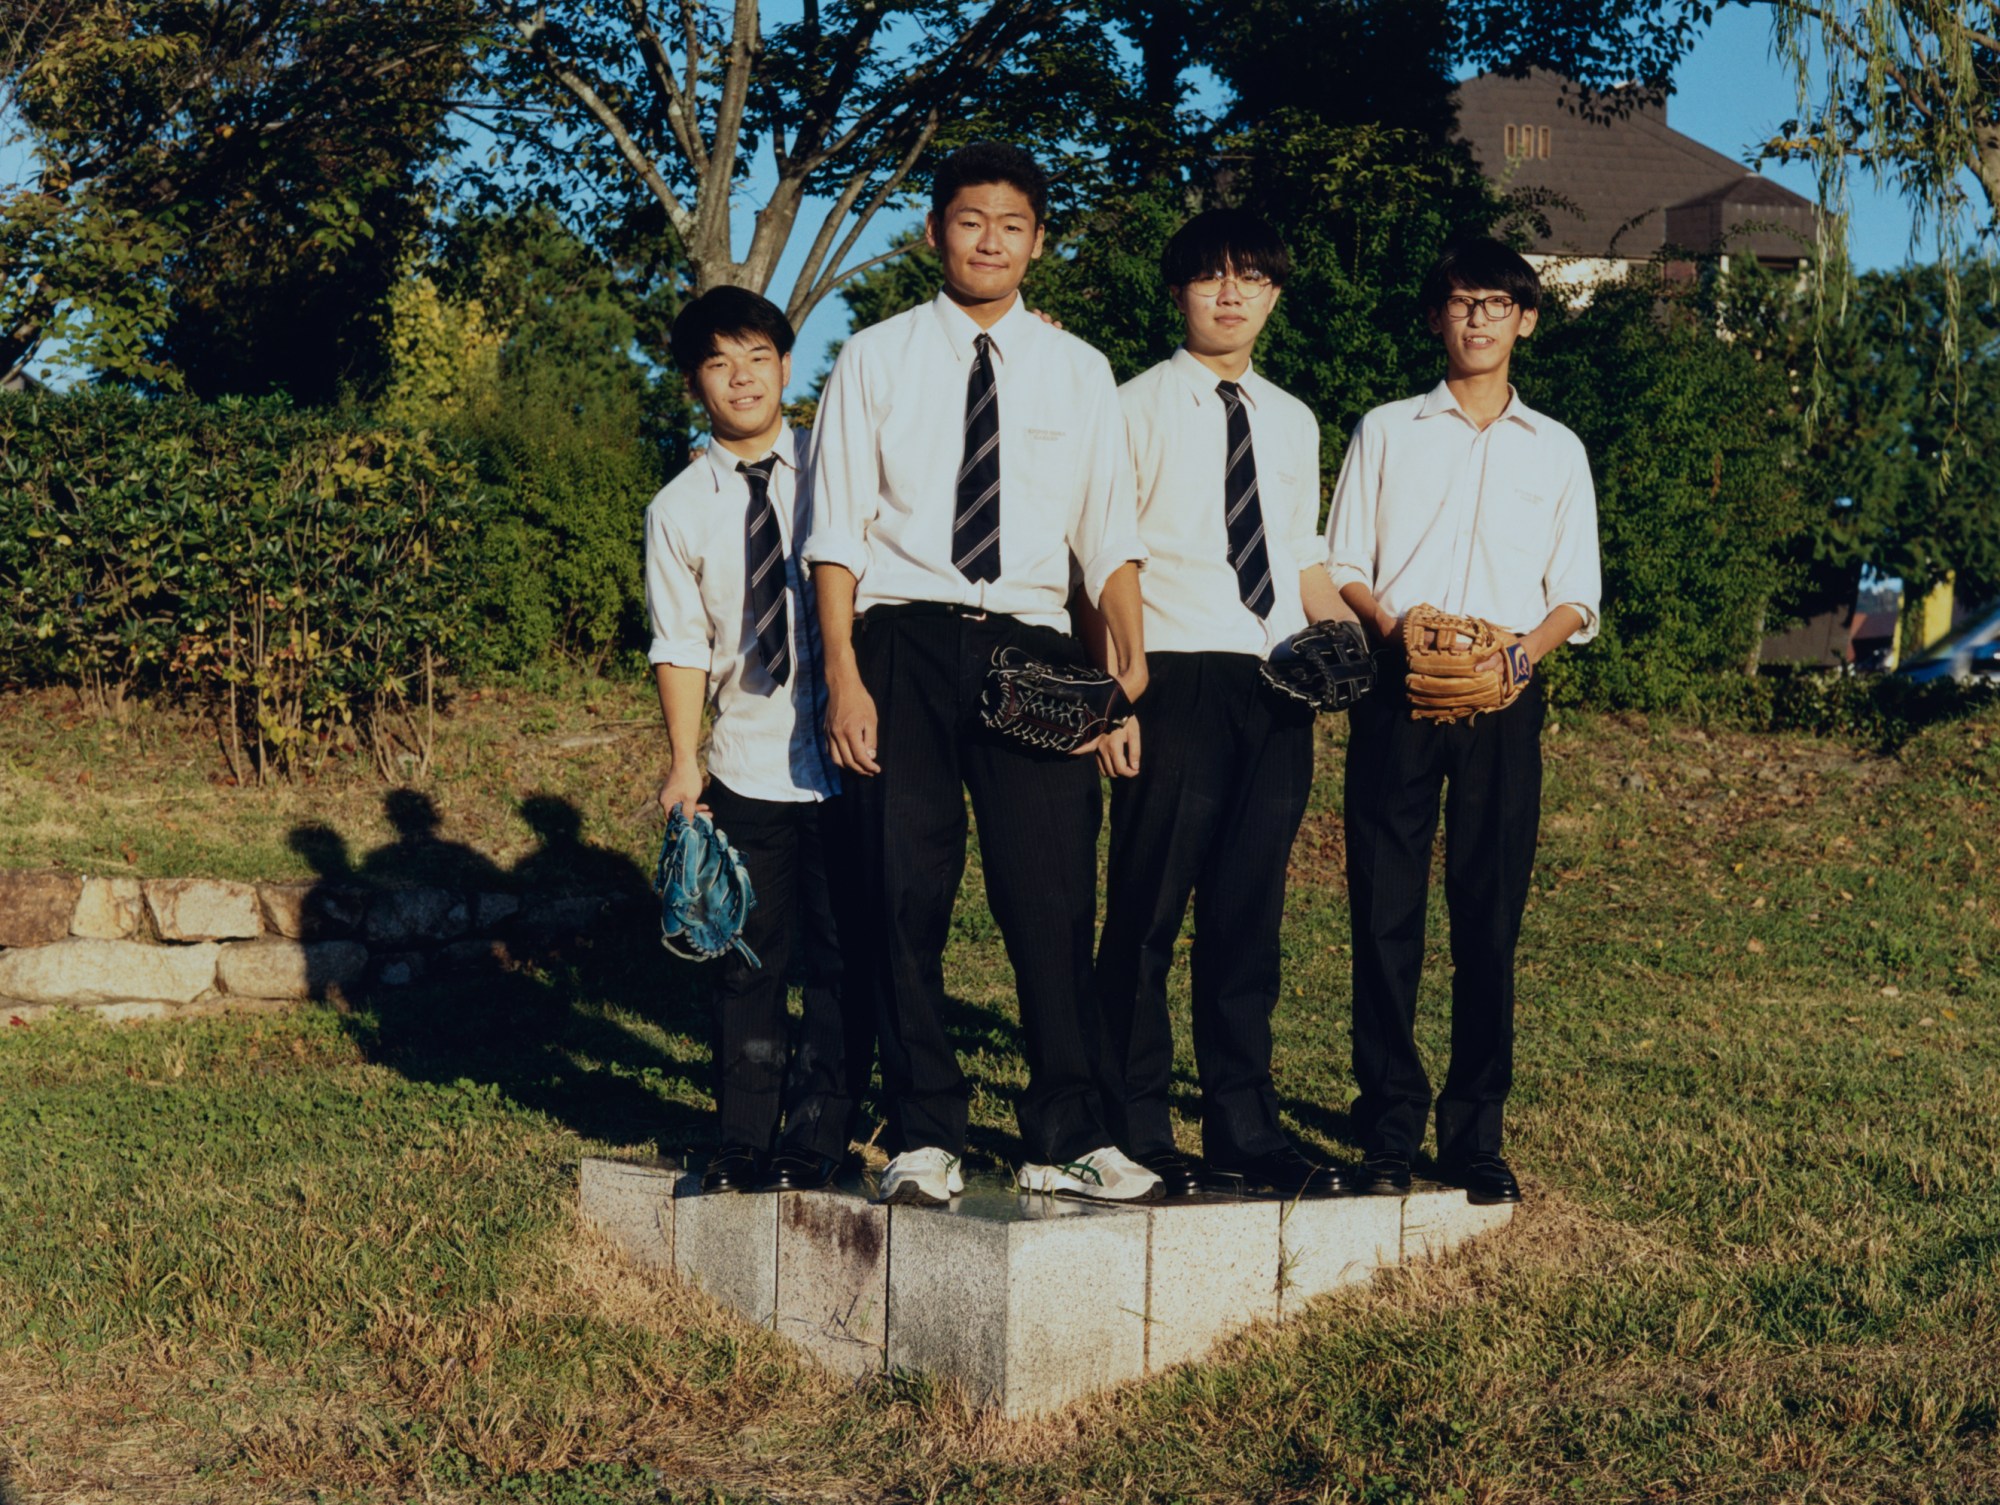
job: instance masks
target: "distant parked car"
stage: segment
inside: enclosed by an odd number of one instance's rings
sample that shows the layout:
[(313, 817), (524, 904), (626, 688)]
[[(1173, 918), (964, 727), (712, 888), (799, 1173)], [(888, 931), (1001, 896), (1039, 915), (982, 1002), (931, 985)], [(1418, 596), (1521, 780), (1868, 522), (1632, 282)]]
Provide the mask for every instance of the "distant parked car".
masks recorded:
[(1963, 681), (1981, 680), (2000, 686), (2000, 608), (1996, 608), (1960, 632), (1946, 639), (1899, 670), (1902, 677), (1913, 682), (1926, 682), (1948, 679)]

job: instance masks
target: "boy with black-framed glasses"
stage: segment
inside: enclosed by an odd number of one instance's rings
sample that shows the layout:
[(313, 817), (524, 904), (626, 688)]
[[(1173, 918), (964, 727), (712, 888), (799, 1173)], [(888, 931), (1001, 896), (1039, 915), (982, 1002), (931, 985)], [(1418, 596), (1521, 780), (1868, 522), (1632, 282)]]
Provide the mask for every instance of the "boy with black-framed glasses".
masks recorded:
[[(1398, 672), (1386, 673), (1352, 712), (1344, 788), (1353, 954), (1353, 1062), (1360, 1094), (1354, 1114), (1365, 1152), (1359, 1191), (1395, 1195), (1407, 1192), (1433, 1096), (1413, 1039), (1429, 873), (1442, 796), (1446, 830), (1446, 886), (1454, 969), (1450, 1066), (1435, 1105), (1439, 1173), (1481, 1204), (1519, 1201), (1519, 1184), (1501, 1152), (1503, 1108), (1513, 1076), (1514, 957), (1538, 842), (1544, 702), (1536, 680), (1507, 708), (1453, 723), (1414, 718)], [(1572, 431), (1526, 405), (1509, 381), (1512, 351), (1537, 323), (1540, 285), (1532, 266), (1505, 245), (1484, 237), (1452, 246), (1428, 274), (1422, 296), (1429, 328), (1443, 346), (1447, 375), (1430, 393), (1373, 409), (1357, 425), (1336, 486), (1327, 537), (1329, 573), (1365, 627), (1393, 655), (1402, 618), (1420, 604), (1491, 621), (1535, 663), (1563, 642), (1585, 643), (1598, 631), (1601, 585), (1594, 491), (1585, 449)]]
[(1192, 1018), (1207, 1173), (1225, 1173), (1252, 1191), (1287, 1197), (1333, 1195), (1348, 1189), (1341, 1171), (1305, 1156), (1282, 1127), (1272, 1073), (1271, 1018), (1279, 993), (1281, 923), (1289, 852), (1306, 806), (1313, 769), (1313, 717), (1263, 684), (1258, 670), (1273, 648), (1313, 620), (1346, 614), (1328, 574), (1319, 529), (1319, 427), (1313, 412), (1252, 368), (1252, 353), (1290, 270), (1285, 245), (1269, 223), (1238, 210), (1198, 214), (1173, 236), (1162, 254), (1162, 281), (1184, 320), (1186, 339), (1174, 355), (1122, 386), (1119, 393), (1137, 485), (1139, 532), (1148, 554), (1143, 606), (1150, 684), (1137, 717), (1106, 738), (1100, 760), (1113, 781), (1106, 917), (1095, 974), (1107, 1031), (1106, 1093), (1121, 1146), (1180, 1196), (1202, 1189), (1204, 1168), (1176, 1150), (1168, 1109), (1174, 1050), (1166, 984), (1191, 896), (1197, 925), (1191, 958)]

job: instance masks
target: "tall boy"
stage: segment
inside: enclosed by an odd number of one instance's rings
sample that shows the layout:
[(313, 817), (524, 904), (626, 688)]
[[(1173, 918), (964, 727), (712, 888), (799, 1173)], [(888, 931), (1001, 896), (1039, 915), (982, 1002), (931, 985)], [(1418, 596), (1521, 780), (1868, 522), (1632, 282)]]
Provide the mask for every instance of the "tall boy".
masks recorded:
[(939, 1205), (961, 1190), (968, 1089), (943, 1023), (942, 958), (966, 849), (965, 791), (978, 821), (986, 893), (1015, 974), (1030, 1079), (1016, 1106), (1028, 1162), (1017, 1173), (1022, 1187), (1119, 1200), (1155, 1195), (1159, 1181), (1114, 1148), (1095, 1083), (1101, 1032), (1090, 987), (1100, 789), (1091, 758), (1031, 753), (980, 731), (975, 714), (994, 651), (1013, 646), (1050, 661), (1083, 658), (1064, 628), (1073, 568), (1109, 623), (1125, 692), (1136, 700), (1146, 687), (1131, 488), (1113, 379), (1103, 356), (1027, 313), (1017, 288), (1043, 245), (1047, 184), (1039, 165), (1017, 148), (982, 142), (957, 151), (938, 167), (925, 235), (943, 262), (945, 288), (936, 299), (857, 334), (843, 349), (824, 389), (816, 430), (814, 529), (809, 542), (826, 645), (832, 750), (848, 778), (861, 827), (854, 870), (875, 917), (883, 1078), (897, 1154), (880, 1180), (883, 1201)]
[[(705, 808), (743, 857), (757, 896), (741, 937), (762, 963), (755, 967), (733, 950), (715, 964), (714, 1024), (718, 1149), (703, 1179), (704, 1190), (791, 1189), (826, 1185), (845, 1156), (855, 1096), (869, 1065), (869, 1011), (844, 1001), (865, 990), (865, 967), (842, 968), (841, 945), (861, 932), (851, 901), (827, 883), (828, 852), (845, 845), (845, 800), (824, 742), (825, 691), (815, 605), (800, 550), (810, 510), (804, 442), (781, 416), (794, 333), (781, 309), (747, 290), (722, 286), (689, 302), (670, 330), (671, 354), (709, 419), (711, 446), (655, 497), (646, 513), (646, 595), (654, 633), (650, 651), (672, 751), (671, 770), (658, 798), (664, 810)], [(796, 1048), (787, 1053), (786, 984), (795, 941), (804, 954), (803, 1016)], [(715, 706), (706, 787), (696, 754), (705, 700)]]
[[(1432, 1096), (1414, 1041), (1414, 1014), (1423, 954), (1426, 893), (1442, 788), (1446, 832), (1446, 889), (1454, 970), (1450, 1065), (1435, 1104), (1439, 1171), (1479, 1203), (1519, 1201), (1519, 1185), (1501, 1153), (1503, 1108), (1513, 1071), (1514, 957), (1538, 839), (1543, 701), (1538, 681), (1507, 708), (1453, 724), (1413, 719), (1401, 684), (1386, 674), (1352, 712), (1344, 787), (1353, 951), (1353, 1062), (1359, 1090), (1356, 1120), (1366, 1152), (1360, 1190), (1384, 1195), (1406, 1192)], [(1594, 493), (1586, 453), (1574, 433), (1525, 404), (1508, 381), (1512, 349), (1535, 328), (1540, 289), (1534, 269), (1500, 242), (1478, 238), (1450, 248), (1428, 275), (1422, 295), (1429, 326), (1444, 348), (1446, 378), (1429, 393), (1373, 409), (1357, 426), (1337, 483), (1328, 533), (1329, 569), (1344, 598), (1376, 638), (1393, 646), (1402, 617), (1422, 603), (1492, 621), (1535, 662), (1564, 642), (1587, 642), (1598, 629), (1600, 577)]]
[(1107, 1031), (1107, 1093), (1119, 1142), (1177, 1195), (1200, 1190), (1201, 1168), (1175, 1150), (1168, 1109), (1174, 1049), (1166, 985), (1191, 893), (1197, 922), (1191, 960), (1193, 1032), (1202, 1103), (1202, 1148), (1209, 1167), (1286, 1197), (1344, 1192), (1341, 1172), (1304, 1156), (1281, 1127), (1271, 1071), (1271, 1016), (1279, 995), (1279, 940), (1288, 856), (1309, 795), (1313, 762), (1312, 717), (1267, 689), (1258, 668), (1273, 648), (1312, 620), (1345, 614), (1327, 572), (1319, 525), (1319, 426), (1311, 410), (1252, 369), (1252, 352), (1290, 270), (1278, 232), (1256, 216), (1224, 209), (1195, 216), (1170, 239), (1162, 256), (1162, 278), (1186, 325), (1180, 350), (1119, 389), (1138, 489), (1139, 533), (1148, 553), (1143, 621), (1151, 680), (1141, 716), (1107, 739), (1102, 759), (1113, 777), (1106, 920), (1095, 973)]

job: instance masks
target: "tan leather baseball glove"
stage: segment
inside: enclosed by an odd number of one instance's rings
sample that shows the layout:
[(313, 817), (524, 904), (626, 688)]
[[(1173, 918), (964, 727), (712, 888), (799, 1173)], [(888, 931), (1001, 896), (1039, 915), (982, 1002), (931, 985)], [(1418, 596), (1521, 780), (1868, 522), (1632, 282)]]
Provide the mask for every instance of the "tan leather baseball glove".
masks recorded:
[[(1525, 649), (1505, 631), (1478, 617), (1449, 614), (1427, 604), (1412, 609), (1402, 623), (1402, 642), (1407, 662), (1406, 688), (1413, 718), (1452, 722), (1511, 706), (1532, 679), (1532, 667)], [(1497, 656), (1497, 667), (1479, 668), (1481, 662)]]

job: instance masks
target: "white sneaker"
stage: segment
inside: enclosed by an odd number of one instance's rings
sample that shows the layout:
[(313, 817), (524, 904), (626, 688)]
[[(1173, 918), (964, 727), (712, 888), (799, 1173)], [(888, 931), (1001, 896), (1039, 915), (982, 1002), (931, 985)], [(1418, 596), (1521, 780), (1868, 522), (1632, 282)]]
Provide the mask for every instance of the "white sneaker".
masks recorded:
[(942, 1207), (965, 1190), (958, 1158), (939, 1148), (927, 1147), (904, 1152), (890, 1160), (879, 1178), (877, 1201), (883, 1204)]
[(1160, 1177), (1133, 1161), (1114, 1146), (1092, 1151), (1075, 1161), (1052, 1165), (1026, 1164), (1017, 1171), (1017, 1184), (1024, 1190), (1120, 1202), (1151, 1200), (1160, 1195), (1162, 1184)]

